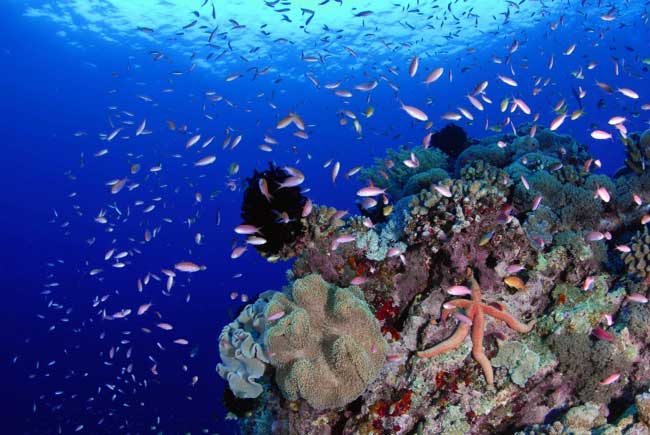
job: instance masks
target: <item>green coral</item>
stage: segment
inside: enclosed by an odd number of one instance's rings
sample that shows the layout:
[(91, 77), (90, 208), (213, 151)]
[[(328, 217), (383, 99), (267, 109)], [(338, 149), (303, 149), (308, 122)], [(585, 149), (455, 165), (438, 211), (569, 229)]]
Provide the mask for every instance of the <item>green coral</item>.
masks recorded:
[(417, 193), (423, 189), (429, 188), (432, 184), (436, 184), (450, 176), (447, 171), (441, 168), (433, 168), (426, 171), (420, 172), (410, 177), (403, 190), (400, 195), (401, 197)]
[(538, 340), (530, 340), (526, 342), (516, 341), (509, 341), (500, 343), (498, 354), (491, 361), (492, 366), (497, 367), (507, 367), (512, 382), (523, 388), (528, 380), (540, 371), (542, 368), (547, 367), (555, 363), (555, 359), (552, 353)]
[[(396, 200), (408, 194), (406, 187), (409, 186), (408, 190), (412, 190), (422, 180), (415, 181), (409, 185), (410, 179), (415, 176), (422, 178), (419, 174), (424, 174), (435, 168), (446, 168), (448, 156), (443, 152), (436, 148), (416, 148), (412, 149), (403, 149), (398, 151), (393, 149), (387, 149), (387, 158), (376, 158), (373, 166), (362, 170), (359, 174), (359, 178), (372, 181), (375, 185), (386, 189), (393, 199)], [(410, 159), (411, 152), (415, 155), (419, 162), (418, 168), (409, 168), (403, 162)], [(441, 171), (431, 171), (425, 178), (429, 177), (433, 179), (441, 175)], [(392, 162), (392, 167), (387, 167), (386, 162)]]
[(285, 293), (276, 293), (267, 306), (266, 313), (284, 312), (284, 316), (267, 329), (264, 340), (271, 364), (276, 368), (276, 381), (284, 396), (290, 400), (304, 399), (315, 409), (340, 408), (358, 397), (377, 375), (385, 360), (387, 349), (387, 344), (380, 331), (378, 323), (357, 287), (339, 288), (326, 282), (318, 275), (309, 275), (296, 281)]
[(554, 305), (552, 312), (538, 322), (538, 330), (544, 331), (544, 335), (549, 334), (559, 334), (572, 333), (589, 334), (594, 326), (599, 322), (603, 314), (612, 312), (626, 294), (624, 289), (621, 288), (608, 292), (607, 275), (596, 276), (591, 290), (585, 291), (565, 283), (560, 283), (555, 286), (551, 294), (554, 300), (559, 300), (562, 294), (564, 302)]
[(460, 406), (450, 406), (445, 409), (442, 421), (443, 433), (451, 435), (465, 435), (471, 430), (464, 411)]

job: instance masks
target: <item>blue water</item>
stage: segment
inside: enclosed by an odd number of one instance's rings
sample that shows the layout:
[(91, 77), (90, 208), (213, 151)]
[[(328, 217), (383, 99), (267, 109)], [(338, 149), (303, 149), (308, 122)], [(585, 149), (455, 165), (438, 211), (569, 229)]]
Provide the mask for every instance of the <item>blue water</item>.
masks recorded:
[[(628, 131), (647, 129), (648, 115), (639, 107), (650, 102), (647, 65), (642, 60), (650, 57), (649, 2), (546, 2), (522, 2), (518, 8), (501, 1), (495, 10), (478, 17), (479, 34), (468, 11), (482, 2), (454, 2), (449, 13), (446, 2), (384, 3), (307, 5), (286, 1), (274, 8), (290, 8), (291, 24), (264, 2), (253, 0), (232, 7), (215, 0), (217, 19), (210, 18), (211, 1), (201, 9), (201, 2), (103, 1), (96, 10), (79, 2), (8, 1), (4, 2), (0, 79), (3, 141), (0, 234), (5, 356), (3, 360), (3, 433), (74, 433), (108, 433), (189, 432), (230, 433), (235, 427), (226, 421), (221, 399), (224, 383), (216, 373), (218, 333), (244, 303), (230, 298), (231, 291), (253, 297), (262, 290), (282, 288), (289, 263), (269, 264), (251, 248), (238, 260), (229, 259), (236, 233), (245, 178), (256, 169), (265, 169), (269, 161), (299, 167), (306, 175), (313, 202), (355, 212), (355, 192), (362, 183), (342, 175), (356, 165), (368, 166), (388, 148), (419, 146), (427, 130), (400, 110), (399, 100), (425, 110), (437, 129), (447, 124), (439, 116), (460, 106), (473, 110), (475, 122), (458, 121), (471, 137), (484, 137), (486, 116), (494, 126), (506, 117), (497, 108), (504, 97), (522, 97), (540, 117), (537, 124), (547, 126), (555, 116), (552, 107), (564, 97), (570, 112), (579, 108), (571, 90), (583, 87), (585, 115), (576, 121), (567, 120), (559, 130), (588, 145), (610, 175), (623, 164), (624, 155), (621, 140), (595, 141), (589, 135), (596, 127), (616, 133), (606, 122), (613, 115), (625, 116)], [(164, 282), (153, 281), (139, 294), (135, 282), (150, 272), (166, 278), (161, 271), (184, 259), (208, 266), (205, 271), (190, 275), (179, 273), (170, 296), (163, 295)], [(482, 113), (473, 109), (465, 97), (480, 81), (489, 80), (487, 94), (494, 102)], [(307, 124), (308, 141), (292, 136), (293, 127), (278, 131), (274, 125), (291, 111), (299, 114)], [(380, 85), (370, 93), (353, 91), (353, 98), (340, 98), (322, 85), (341, 80), (341, 90), (377, 79)], [(492, 62), (493, 55), (504, 61), (515, 38), (520, 44), (510, 60), (519, 86), (513, 89), (498, 81), (496, 74), (512, 76), (509, 64)], [(138, 249), (121, 270), (103, 259), (114, 241), (118, 251)], [(101, 308), (110, 314), (152, 301), (149, 313), (113, 320), (102, 319)], [(598, 90), (594, 80), (638, 91), (639, 101)], [(107, 181), (127, 177), (141, 187), (112, 196)], [(355, 112), (364, 130), (359, 138), (351, 123), (340, 127), (342, 109)], [(203, 138), (187, 151), (183, 145), (191, 135), (169, 130), (167, 119)], [(227, 126), (244, 138), (234, 150), (221, 150)], [(441, 79), (426, 87), (421, 81), (436, 66), (446, 67)], [(340, 177), (332, 184), (325, 160), (341, 161)], [(258, 149), (266, 133), (280, 142), (270, 154)], [(217, 156), (216, 164), (196, 169), (192, 163), (209, 153)], [(106, 210), (115, 231), (93, 221), (100, 210)], [(317, 12), (304, 33), (300, 6)], [(531, 94), (537, 76), (551, 81), (536, 97)], [(110, 143), (99, 136), (114, 130), (110, 122), (125, 129)], [(407, 77), (412, 56), (421, 56), (416, 78)], [(206, 45), (214, 25), (227, 34), (213, 39), (218, 48)], [(151, 243), (142, 244), (144, 231), (163, 227)], [(133, 137), (136, 126), (144, 119), (151, 134)], [(235, 105), (206, 100), (209, 89)], [(511, 115), (516, 126), (532, 119), (519, 111)], [(254, 78), (250, 68), (270, 66), (270, 73)], [(606, 22), (599, 18), (615, 5), (616, 21)], [(301, 54), (324, 57), (326, 63), (302, 61)], [(200, 11), (200, 23), (184, 31), (182, 27), (196, 18), (191, 11)], [(145, 215), (136, 200), (157, 206)], [(173, 332), (154, 327), (160, 321), (172, 323)], [(379, 75), (383, 75), (401, 88), (396, 94)], [(138, 174), (129, 175), (129, 166), (137, 161), (142, 167)], [(123, 221), (108, 204), (132, 215)], [(311, 72), (321, 84), (317, 89), (304, 75)], [(202, 151), (199, 144), (214, 134), (214, 142)], [(229, 83), (223, 79), (236, 71), (244, 75)], [(188, 347), (171, 343), (174, 338), (188, 338)], [(151, 20), (134, 23), (134, 10)], [(150, 355), (157, 361), (158, 376), (152, 375)], [(561, 55), (574, 42), (578, 44), (572, 56)], [(369, 104), (376, 110), (372, 118), (362, 116)], [(239, 174), (228, 175), (230, 164), (239, 164)], [(137, 25), (156, 28), (151, 34), (136, 30)], [(375, 12), (368, 17), (353, 17), (363, 9)], [(109, 299), (93, 308), (93, 300), (106, 295)], [(149, 168), (162, 163), (163, 171), (149, 174)], [(551, 71), (546, 67), (551, 52), (556, 63)], [(582, 66), (583, 81), (570, 74)], [(193, 241), (197, 231), (204, 236), (200, 246)], [(248, 27), (235, 30), (228, 18)], [(98, 276), (88, 275), (92, 268), (104, 268)], [(105, 156), (94, 156), (102, 147), (110, 150)], [(586, 70), (590, 61), (599, 62), (595, 70)], [(156, 62), (152, 50), (166, 55)], [(203, 202), (196, 203), (195, 192), (202, 192)], [(154, 102), (143, 101), (137, 95), (149, 95)], [(399, 70), (399, 76), (388, 72), (389, 65)], [(131, 363), (134, 379), (124, 371)], [(113, 360), (107, 353), (119, 347)], [(621, 70), (616, 77), (613, 58)], [(548, 28), (563, 19), (557, 30)], [(293, 43), (276, 41), (287, 36)]]

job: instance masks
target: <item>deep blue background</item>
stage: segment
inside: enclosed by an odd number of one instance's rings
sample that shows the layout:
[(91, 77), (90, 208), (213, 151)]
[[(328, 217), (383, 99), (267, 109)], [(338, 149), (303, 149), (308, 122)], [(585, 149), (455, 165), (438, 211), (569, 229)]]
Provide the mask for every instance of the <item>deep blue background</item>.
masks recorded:
[[(611, 115), (627, 115), (630, 132), (644, 128), (648, 115), (633, 116), (649, 100), (648, 73), (639, 59), (650, 56), (648, 29), (639, 16), (622, 23), (605, 24), (593, 13), (588, 21), (567, 11), (567, 25), (551, 33), (546, 24), (559, 17), (550, 17), (535, 29), (492, 37), (493, 45), (481, 47), (477, 54), (423, 59), (417, 79), (408, 79), (406, 72), (413, 52), (364, 53), (375, 56), (360, 69), (330, 76), (323, 66), (302, 63), (297, 47), (289, 64), (273, 65), (274, 71), (251, 82), (252, 73), (225, 85), (223, 78), (232, 71), (209, 72), (201, 68), (180, 77), (170, 75), (171, 70), (187, 70), (192, 61), (180, 53), (168, 53), (169, 58), (154, 63), (147, 51), (166, 49), (160, 43), (133, 50), (127, 39), (118, 46), (89, 33), (81, 35), (83, 48), (68, 46), (64, 39), (54, 35), (61, 27), (44, 19), (24, 18), (22, 3), (11, 2), (4, 10), (4, 33), (0, 54), (0, 129), (2, 136), (0, 215), (0, 267), (4, 348), (2, 410), (5, 433), (52, 433), (60, 423), (65, 434), (84, 423), (86, 433), (122, 433), (124, 423), (134, 432), (147, 432), (160, 415), (162, 431), (173, 433), (202, 429), (225, 432), (221, 399), (223, 384), (214, 369), (218, 361), (217, 335), (243, 303), (229, 299), (231, 290), (250, 295), (285, 284), (286, 264), (268, 264), (251, 249), (237, 261), (229, 260), (243, 191), (230, 192), (225, 184), (230, 163), (239, 163), (238, 183), (255, 168), (264, 168), (269, 160), (298, 167), (305, 172), (312, 201), (354, 211), (354, 194), (360, 183), (343, 179), (342, 174), (354, 166), (368, 165), (388, 147), (419, 144), (426, 131), (400, 111), (398, 100), (425, 108), (439, 128), (444, 124), (437, 116), (460, 105), (472, 108), (464, 97), (480, 80), (489, 80), (488, 94), (495, 103), (486, 110), (492, 124), (503, 118), (497, 107), (503, 96), (520, 96), (530, 104), (544, 126), (555, 116), (550, 108), (563, 97), (575, 111), (571, 88), (580, 85), (589, 92), (583, 101), (587, 115), (575, 122), (566, 121), (561, 131), (590, 144), (609, 174), (622, 164), (623, 151), (619, 140), (596, 143), (588, 137), (593, 125), (603, 129)], [(398, 97), (383, 81), (371, 96), (376, 115), (367, 121), (362, 115), (367, 94), (356, 93), (349, 103), (298, 78), (311, 69), (322, 83), (346, 79), (345, 90), (384, 74), (401, 86)], [(153, 282), (142, 295), (136, 291), (135, 279), (187, 259), (209, 266), (207, 270), (190, 277), (179, 276), (171, 297), (161, 295), (161, 284)], [(100, 141), (97, 134), (110, 132), (107, 106), (133, 112), (135, 125), (124, 129), (130, 134), (143, 117), (154, 134), (126, 140)], [(111, 293), (105, 305), (108, 314), (153, 300), (154, 306), (148, 316), (103, 322), (91, 300)], [(133, 159), (128, 153), (141, 154), (140, 189), (112, 196), (105, 184), (108, 180), (126, 176)], [(92, 217), (115, 200), (123, 211), (130, 203), (133, 216), (109, 234)], [(496, 81), (496, 73), (510, 75), (505, 66), (492, 63), (492, 53), (503, 58), (515, 36), (521, 44), (513, 59), (520, 87), (514, 90)], [(167, 118), (216, 139), (207, 150), (183, 149), (188, 136), (167, 130)], [(290, 111), (297, 111), (309, 125), (310, 140), (304, 141), (272, 127)], [(115, 237), (118, 248), (143, 250), (126, 269), (116, 270), (102, 259)], [(132, 346), (136, 379), (147, 379), (150, 386), (133, 391), (117, 377), (125, 363), (124, 350)], [(606, 95), (594, 86), (594, 78), (609, 84), (634, 88), (643, 96), (637, 103), (618, 95)], [(202, 116), (203, 93), (211, 88), (237, 105), (234, 109), (221, 102), (207, 108), (217, 119), (210, 121)], [(425, 89), (419, 82), (436, 65), (454, 68), (453, 84), (444, 78)], [(362, 117), (363, 139), (358, 140), (351, 124), (340, 128), (338, 111), (347, 107)], [(222, 152), (220, 145), (227, 125), (245, 136), (238, 148)], [(138, 328), (155, 324), (154, 309), (176, 327), (172, 334), (157, 330), (143, 335)], [(133, 343), (122, 347), (116, 366), (105, 366), (107, 351), (125, 337)], [(322, 162), (330, 158), (343, 162), (340, 176), (334, 186)], [(532, 76), (552, 77), (552, 84), (536, 97), (531, 97)], [(156, 195), (164, 198), (150, 215), (143, 215), (132, 203), (139, 198), (149, 204)], [(269, 155), (256, 149), (266, 132), (282, 142)], [(600, 66), (578, 82), (569, 73), (594, 59)], [(473, 110), (477, 120), (473, 125), (460, 122), (473, 137), (482, 137), (484, 115)], [(215, 165), (197, 170), (191, 164), (208, 151), (218, 156)], [(124, 392), (113, 402), (105, 391), (98, 398), (97, 387), (117, 383)], [(141, 246), (144, 228), (164, 227), (154, 242)], [(363, 61), (349, 56), (335, 60), (345, 71)], [(378, 64), (387, 59), (402, 71), (396, 78)], [(612, 55), (626, 61), (619, 77), (613, 76)], [(157, 383), (149, 371), (148, 354), (159, 361)], [(104, 267), (103, 282), (87, 275), (92, 267)], [(188, 337), (191, 347), (172, 345), (170, 338)], [(40, 295), (46, 283), (59, 282), (52, 295)], [(581, 39), (573, 56), (561, 56), (568, 45)], [(147, 168), (162, 162), (163, 172), (146, 177)], [(204, 234), (204, 244), (197, 248), (192, 239), (197, 230)], [(136, 99), (138, 93), (153, 96), (158, 106)], [(546, 67), (549, 52), (555, 53), (555, 68), (549, 72)], [(608, 29), (603, 40), (584, 28)], [(110, 154), (96, 159), (92, 154), (107, 145)], [(194, 202), (194, 191), (201, 191), (204, 199), (199, 205)], [(274, 90), (277, 112), (267, 104)], [(65, 307), (59, 310), (46, 307), (51, 300)], [(196, 387), (189, 386), (192, 375), (200, 376)], [(173, 225), (159, 222), (164, 216), (175, 219)], [(606, 101), (605, 109), (595, 107), (600, 97)], [(158, 340), (168, 349), (162, 352), (155, 348)], [(175, 88), (172, 94), (160, 93), (166, 86)], [(513, 116), (516, 123), (526, 120), (520, 113)], [(190, 229), (182, 221), (197, 218)], [(188, 355), (195, 345), (199, 352), (192, 358)], [(209, 49), (199, 48), (199, 56), (205, 56)], [(216, 226), (216, 213), (221, 215), (221, 226)], [(82, 216), (75, 214), (74, 205), (79, 205)], [(72, 136), (81, 129), (87, 136)], [(363, 58), (364, 47), (355, 47)], [(192, 301), (183, 301), (188, 290)], [(96, 236), (94, 246), (85, 242)], [(295, 67), (296, 74), (283, 74)]]

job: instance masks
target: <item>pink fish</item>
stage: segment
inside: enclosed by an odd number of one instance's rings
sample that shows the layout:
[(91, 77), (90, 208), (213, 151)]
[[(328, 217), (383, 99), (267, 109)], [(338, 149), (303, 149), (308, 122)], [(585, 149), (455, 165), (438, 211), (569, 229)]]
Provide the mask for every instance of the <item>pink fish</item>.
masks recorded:
[(613, 324), (613, 319), (611, 315), (612, 314), (603, 314), (601, 318), (602, 319), (603, 317), (606, 321), (608, 326), (612, 326)]
[(562, 114), (553, 119), (550, 125), (550, 130), (553, 131), (557, 130), (563, 123), (565, 120), (567, 116), (566, 114)]
[(278, 311), (267, 317), (267, 321), (273, 321), (277, 320), (281, 318), (285, 315), (285, 312), (283, 311)]
[(606, 331), (600, 327), (597, 327), (592, 330), (592, 334), (599, 339), (611, 342), (614, 341), (615, 337), (610, 333)]
[(331, 179), (332, 183), (335, 183), (335, 181), (338, 175), (340, 168), (340, 161), (339, 163), (338, 161), (334, 163), (331, 173)]
[(600, 130), (596, 130), (592, 131), (591, 136), (593, 139), (602, 140), (612, 139), (612, 135), (608, 132), (607, 132)]
[(333, 215), (331, 220), (334, 221), (341, 219), (348, 214), (348, 211), (346, 210), (339, 210)]
[(631, 252), (631, 248), (627, 245), (617, 245), (615, 248), (616, 250), (620, 252), (627, 253)]
[(351, 235), (342, 235), (335, 239), (335, 241), (338, 243), (336, 244), (352, 242), (356, 240), (356, 238), (355, 236), (350, 234)]
[(368, 280), (368, 278), (363, 276), (355, 276), (350, 282), (350, 284), (355, 285), (361, 285), (365, 284)]
[(595, 198), (601, 197), (600, 198), (603, 202), (607, 203), (610, 201), (611, 197), (609, 192), (608, 191), (605, 187), (598, 187), (595, 192), (594, 197)]
[(541, 195), (539, 195), (534, 198), (532, 203), (531, 210), (534, 211), (538, 208), (543, 198)]
[(409, 75), (410, 77), (414, 77), (416, 74), (418, 69), (419, 63), (419, 57), (415, 55), (411, 62), (409, 68)]
[(248, 235), (253, 234), (259, 231), (259, 228), (252, 225), (244, 224), (243, 224), (236, 227), (235, 227), (234, 231), (238, 234), (244, 235)]
[(357, 196), (365, 197), (369, 197), (378, 196), (385, 193), (386, 189), (383, 189), (372, 185), (359, 189), (357, 192)]
[(650, 222), (650, 215), (646, 214), (644, 214), (641, 218), (641, 224), (644, 225)]
[(586, 277), (583, 283), (583, 285), (582, 287), (584, 291), (590, 290), (593, 285), (595, 278), (591, 276), (587, 277)]
[(392, 362), (397, 362), (401, 360), (402, 358), (400, 354), (388, 354), (386, 358), (387, 358), (387, 361)]
[(444, 72), (444, 68), (440, 67), (433, 69), (427, 76), (424, 81), (424, 83), (428, 85), (429, 84), (434, 82), (440, 78)]
[(462, 323), (463, 323), (470, 326), (472, 325), (472, 320), (468, 317), (465, 315), (455, 311), (452, 314), (456, 319)]
[(435, 185), (434, 188), (437, 192), (443, 196), (448, 198), (452, 196), (452, 194), (449, 188), (449, 187), (442, 185)]
[(260, 178), (258, 182), (258, 186), (260, 191), (265, 198), (266, 198), (268, 202), (271, 202), (272, 198), (273, 198), (268, 189), (268, 184), (265, 178)]
[(642, 201), (641, 197), (637, 194), (633, 194), (633, 200), (638, 206), (642, 205)]
[(523, 175), (520, 177), (523, 184), (526, 190), (529, 190), (530, 188), (529, 184), (526, 178)]
[(366, 217), (363, 219), (363, 223), (364, 227), (371, 229), (374, 228), (374, 224), (370, 218)]
[(455, 286), (450, 287), (446, 290), (448, 294), (456, 296), (470, 295), (471, 291), (468, 287), (459, 285), (455, 285)]
[(403, 110), (410, 116), (415, 119), (423, 122), (428, 121), (428, 116), (421, 110), (413, 106), (405, 105), (402, 102), (401, 109)]
[(255, 236), (251, 236), (247, 238), (245, 242), (248, 244), (255, 245), (253, 246), (258, 246), (266, 244), (267, 240), (261, 237)]
[(301, 217), (305, 218), (311, 214), (313, 206), (312, 201), (309, 199), (307, 199), (304, 205), (302, 210)]
[(515, 274), (519, 272), (525, 268), (523, 265), (517, 264), (514, 264), (507, 266), (505, 269), (508, 274)]
[(586, 235), (585, 239), (588, 241), (599, 241), (604, 239), (605, 237), (603, 233), (596, 231), (591, 231)]
[(518, 85), (518, 83), (513, 79), (509, 77), (497, 74), (497, 76), (499, 79), (499, 80), (508, 85), (513, 87), (517, 87)]
[(410, 160), (405, 160), (403, 161), (404, 165), (410, 168), (415, 168), (419, 167), (419, 162), (415, 161), (408, 159)]
[(602, 380), (600, 382), (601, 385), (609, 385), (617, 381), (620, 377), (620, 373), (615, 373)]
[(302, 176), (290, 176), (280, 183), (278, 183), (279, 185), (278, 189), (294, 187), (298, 186), (303, 183), (305, 178)]
[(233, 250), (230, 257), (232, 259), (236, 259), (242, 256), (247, 249), (247, 247), (245, 246), (241, 246), (233, 249)]
[(641, 294), (637, 293), (635, 293), (627, 295), (627, 297), (630, 301), (638, 303), (646, 303), (648, 302), (648, 298)]
[(386, 257), (393, 257), (401, 255), (402, 253), (401, 249), (397, 247), (393, 247), (389, 248), (386, 255), (388, 256)]
[(362, 208), (366, 210), (376, 206), (378, 201), (373, 198), (369, 197), (364, 197), (361, 203)]

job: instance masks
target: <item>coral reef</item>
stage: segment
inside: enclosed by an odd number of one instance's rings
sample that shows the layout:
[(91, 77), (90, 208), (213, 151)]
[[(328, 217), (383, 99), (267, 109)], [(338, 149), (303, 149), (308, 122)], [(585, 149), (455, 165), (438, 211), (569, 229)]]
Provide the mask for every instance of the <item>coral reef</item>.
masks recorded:
[[(361, 176), (387, 192), (384, 206), (392, 207), (392, 213), (362, 212), (366, 216), (352, 216), (324, 206), (315, 207), (310, 215), (296, 221), (301, 229), (277, 256), (297, 256), (288, 276), (293, 283), (282, 293), (265, 294), (257, 307), (247, 315), (267, 322), (252, 332), (246, 319), (224, 332), (224, 355), (230, 359), (243, 346), (232, 331), (240, 330), (252, 337), (244, 347), (264, 365), (247, 368), (247, 360), (228, 360), (219, 373), (236, 381), (228, 387), (243, 397), (258, 397), (241, 405), (248, 413), (236, 413), (242, 433), (363, 434), (469, 434), (502, 433), (537, 434), (650, 433), (650, 306), (647, 302), (650, 265), (650, 239), (646, 204), (650, 201), (650, 172), (643, 169), (650, 133), (628, 133), (628, 167), (612, 178), (599, 172), (600, 165), (584, 145), (567, 136), (527, 124), (510, 134), (497, 134), (477, 141), (464, 138), (460, 147), (449, 137), (461, 134), (450, 126), (432, 137), (428, 148), (390, 150)], [(246, 369), (256, 375), (241, 385)]]

